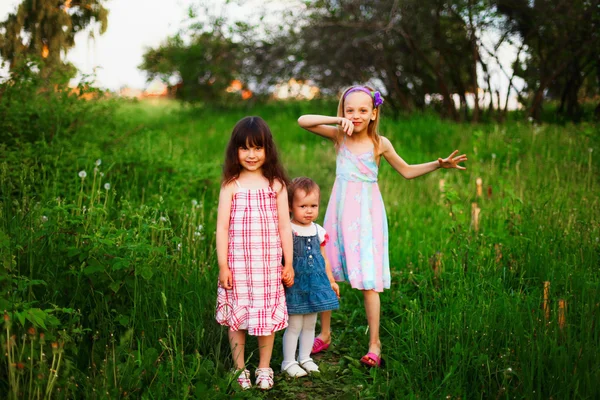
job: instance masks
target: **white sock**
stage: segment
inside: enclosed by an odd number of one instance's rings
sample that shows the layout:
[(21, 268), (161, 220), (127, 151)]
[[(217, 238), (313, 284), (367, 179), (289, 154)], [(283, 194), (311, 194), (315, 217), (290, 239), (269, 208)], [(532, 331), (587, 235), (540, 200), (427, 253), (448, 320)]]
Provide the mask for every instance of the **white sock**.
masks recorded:
[[(296, 315), (289, 315), (288, 324), (283, 336), (283, 361), (281, 367), (282, 371), (287, 369), (292, 364), (296, 363), (296, 351), (298, 343), (298, 339), (303, 328), (303, 319), (304, 315)], [(313, 328), (313, 337), (314, 335), (314, 326)]]
[(313, 345), (315, 337), (315, 330), (317, 319), (317, 313), (310, 314), (303, 314), (303, 324), (299, 339), (300, 344), (299, 347), (298, 361), (301, 363), (311, 360), (310, 355)]

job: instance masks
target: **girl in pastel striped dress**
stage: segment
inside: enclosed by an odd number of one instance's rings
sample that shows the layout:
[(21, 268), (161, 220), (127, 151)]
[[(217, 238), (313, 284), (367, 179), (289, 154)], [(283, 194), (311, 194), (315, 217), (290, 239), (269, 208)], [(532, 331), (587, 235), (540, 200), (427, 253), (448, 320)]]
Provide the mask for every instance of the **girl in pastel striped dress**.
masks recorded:
[[(336, 178), (325, 216), (324, 227), (331, 239), (324, 248), (336, 281), (348, 281), (353, 288), (363, 291), (369, 334), (369, 350), (360, 360), (368, 367), (381, 367), (381, 345), (379, 337), (380, 307), (379, 293), (390, 288), (390, 274), (388, 252), (388, 230), (386, 213), (377, 182), (379, 164), (382, 156), (399, 173), (406, 179), (411, 179), (441, 168), (466, 169), (458, 164), (468, 159), (465, 155), (456, 156), (458, 150), (454, 151), (449, 157), (422, 164), (408, 165), (397, 153), (388, 139), (378, 134), (379, 117), (383, 100), (380, 93), (367, 86), (352, 86), (344, 91), (340, 99), (337, 116), (305, 115), (298, 119), (299, 125), (304, 129), (333, 141), (337, 149), (336, 166)], [(329, 348), (331, 311), (321, 313), (321, 332), (314, 342), (312, 353), (317, 353)]]
[[(216, 314), (217, 322), (229, 327), (228, 335), (238, 382), (243, 389), (251, 388), (250, 373), (246, 368), (244, 350), (247, 333), (258, 337), (259, 353), (259, 365), (255, 372), (257, 386), (261, 389), (270, 389), (273, 385), (273, 371), (270, 367), (270, 363), (276, 331), (284, 329), (289, 323), (283, 283), (290, 287), (294, 281), (292, 262), (292, 233), (290, 223), (286, 183), (287, 177), (280, 163), (270, 130), (265, 121), (258, 117), (246, 117), (239, 121), (234, 128), (226, 152), (223, 179), (219, 200), (216, 234), (217, 255), (219, 268), (219, 281)], [(285, 262), (282, 266), (282, 255)]]

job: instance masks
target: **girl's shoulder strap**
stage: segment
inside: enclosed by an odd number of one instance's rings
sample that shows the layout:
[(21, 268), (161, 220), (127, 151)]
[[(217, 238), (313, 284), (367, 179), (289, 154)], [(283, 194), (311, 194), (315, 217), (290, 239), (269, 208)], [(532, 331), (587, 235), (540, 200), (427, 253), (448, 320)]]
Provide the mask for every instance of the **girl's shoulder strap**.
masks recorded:
[(234, 181), (237, 187), (241, 189), (242, 188), (237, 179), (234, 180)]

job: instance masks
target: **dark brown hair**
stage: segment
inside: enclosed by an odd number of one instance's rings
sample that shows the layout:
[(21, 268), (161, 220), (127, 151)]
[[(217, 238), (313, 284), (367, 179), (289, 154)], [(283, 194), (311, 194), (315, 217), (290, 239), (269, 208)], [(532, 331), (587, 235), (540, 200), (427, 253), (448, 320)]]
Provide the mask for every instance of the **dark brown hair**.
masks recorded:
[(241, 119), (234, 127), (225, 154), (225, 162), (223, 168), (223, 184), (227, 184), (239, 177), (242, 168), (239, 161), (238, 150), (240, 147), (253, 146), (259, 146), (264, 148), (265, 152), (265, 161), (262, 167), (262, 173), (268, 180), (271, 186), (275, 180), (279, 180), (283, 185), (287, 185), (288, 179), (284, 169), (280, 162), (271, 131), (266, 123), (262, 118), (255, 116), (249, 116)]
[(291, 211), (293, 204), (294, 195), (296, 191), (300, 190), (304, 191), (307, 195), (312, 192), (317, 191), (320, 198), (320, 188), (316, 182), (311, 179), (307, 177), (298, 177), (293, 179), (290, 183), (288, 187), (288, 197), (289, 207)]

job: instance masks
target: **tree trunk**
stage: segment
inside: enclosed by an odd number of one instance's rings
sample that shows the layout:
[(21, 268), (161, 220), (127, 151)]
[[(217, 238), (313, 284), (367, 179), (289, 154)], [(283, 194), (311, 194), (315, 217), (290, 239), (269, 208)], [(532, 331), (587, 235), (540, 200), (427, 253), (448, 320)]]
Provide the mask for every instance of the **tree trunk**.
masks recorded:
[(470, 39), (472, 50), (472, 63), (471, 70), (472, 84), (474, 96), (474, 106), (473, 111), (472, 122), (479, 122), (479, 115), (480, 111), (479, 106), (479, 98), (477, 76), (477, 65), (479, 58), (479, 54), (477, 44), (477, 38), (475, 32), (475, 28), (473, 23), (472, 8), (472, 0), (469, 0), (468, 11), (469, 21)]

